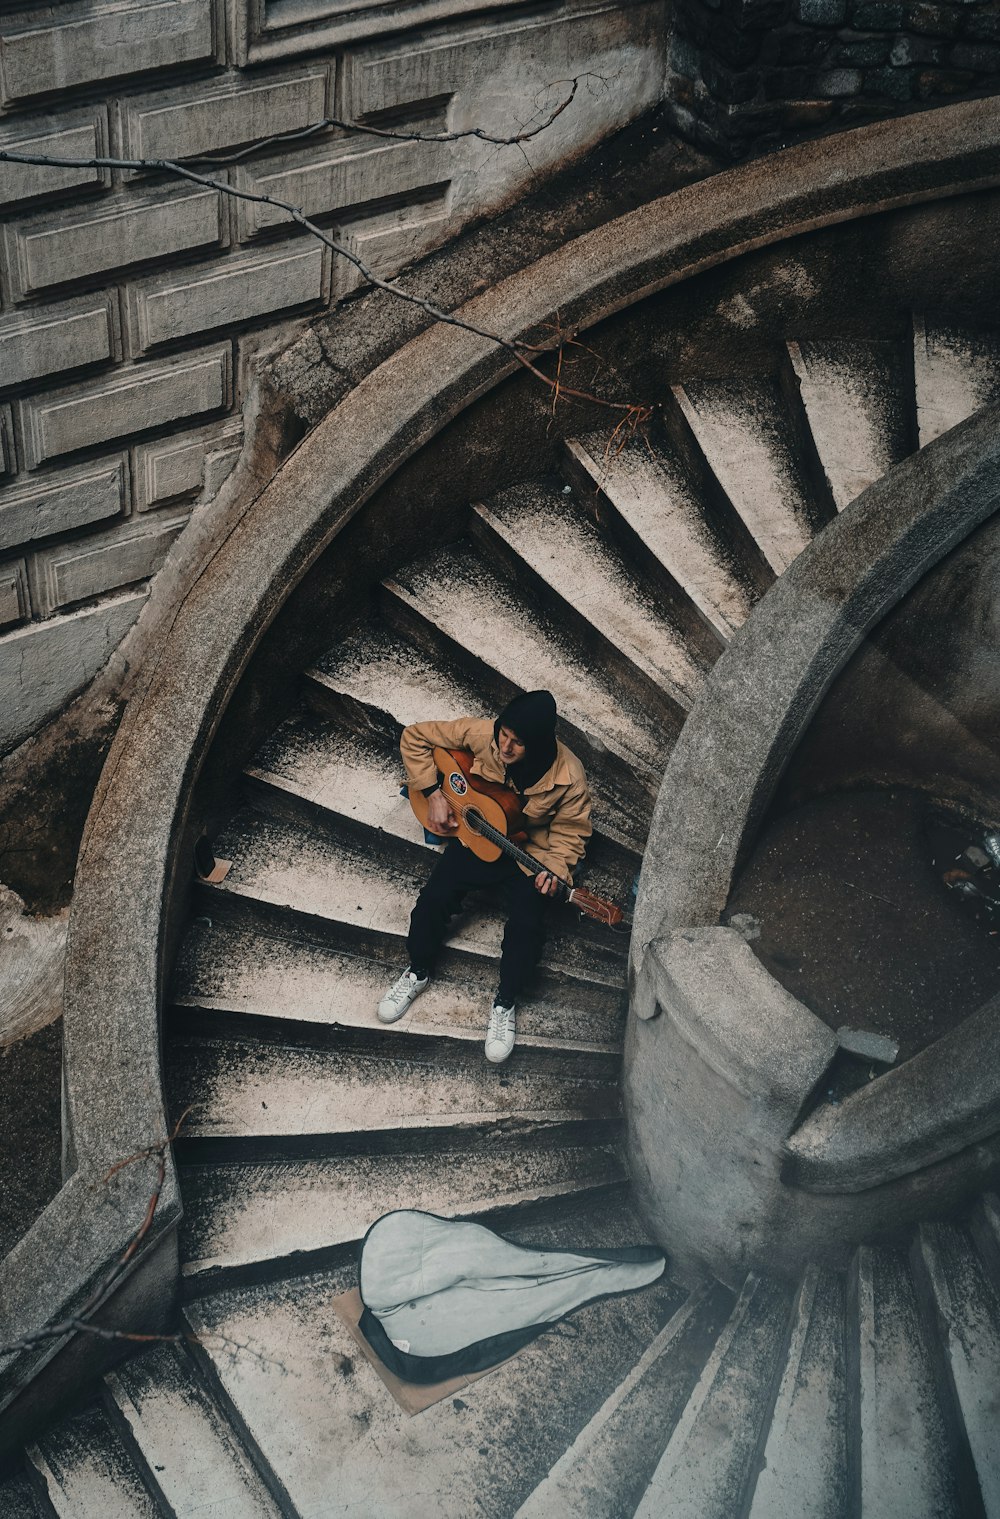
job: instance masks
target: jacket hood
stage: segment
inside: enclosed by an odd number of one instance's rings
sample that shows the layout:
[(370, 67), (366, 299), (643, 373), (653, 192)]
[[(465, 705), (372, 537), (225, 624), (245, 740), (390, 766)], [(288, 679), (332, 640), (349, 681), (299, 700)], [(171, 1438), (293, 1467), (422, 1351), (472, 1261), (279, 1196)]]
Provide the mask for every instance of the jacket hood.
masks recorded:
[(499, 747), (499, 733), (502, 726), (512, 731), (525, 746), (526, 751), (522, 760), (506, 768), (508, 777), (521, 793), (537, 781), (555, 762), (557, 751), (555, 728), (557, 712), (555, 700), (547, 689), (522, 694), (514, 698), (499, 715), (494, 724), (494, 741)]

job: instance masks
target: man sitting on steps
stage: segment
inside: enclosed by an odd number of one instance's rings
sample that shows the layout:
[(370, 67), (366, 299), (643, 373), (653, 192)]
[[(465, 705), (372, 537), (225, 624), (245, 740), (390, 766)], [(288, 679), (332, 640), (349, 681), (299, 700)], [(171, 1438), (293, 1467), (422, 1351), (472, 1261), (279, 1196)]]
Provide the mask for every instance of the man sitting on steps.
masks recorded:
[(486, 862), (455, 840), (448, 842), (413, 909), (407, 942), (410, 964), (378, 1004), (378, 1019), (387, 1024), (399, 1019), (427, 984), (453, 916), (459, 911), (469, 888), (500, 885), (508, 910), (502, 945), (499, 986), (489, 1020), (484, 1053), (493, 1064), (506, 1060), (514, 1048), (516, 998), (539, 961), (545, 939), (547, 919), (560, 879), (569, 880), (591, 834), (591, 800), (582, 763), (555, 735), (556, 703), (548, 690), (518, 695), (495, 720), (470, 718), (413, 724), (403, 731), (400, 747), (410, 787), (420, 789), (429, 799), (429, 826), (445, 834), (455, 828), (454, 816), (441, 790), (433, 758), (434, 747), (470, 750), (474, 756), (473, 773), (517, 791), (529, 836), (524, 848), (546, 868), (533, 876), (506, 854)]

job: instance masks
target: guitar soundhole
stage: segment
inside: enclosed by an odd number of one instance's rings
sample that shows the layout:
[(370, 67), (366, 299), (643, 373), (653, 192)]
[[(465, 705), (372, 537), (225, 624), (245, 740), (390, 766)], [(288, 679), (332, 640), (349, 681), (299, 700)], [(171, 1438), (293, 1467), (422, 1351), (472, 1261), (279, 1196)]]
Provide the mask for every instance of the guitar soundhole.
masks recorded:
[(463, 817), (468, 826), (475, 832), (480, 832), (480, 826), (485, 820), (479, 809), (473, 806), (467, 806), (463, 808)]

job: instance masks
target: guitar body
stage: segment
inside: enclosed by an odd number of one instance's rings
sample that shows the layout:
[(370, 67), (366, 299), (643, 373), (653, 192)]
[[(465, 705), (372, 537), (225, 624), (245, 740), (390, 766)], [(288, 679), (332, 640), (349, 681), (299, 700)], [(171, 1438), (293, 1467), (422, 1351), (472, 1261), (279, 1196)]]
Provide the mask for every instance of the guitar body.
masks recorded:
[[(458, 839), (481, 859), (491, 861), (500, 857), (503, 848), (474, 831), (464, 819), (465, 808), (472, 807), (494, 829), (515, 841), (526, 838), (519, 799), (509, 788), (472, 774), (473, 755), (468, 751), (436, 747), (432, 753), (441, 779), (442, 790), (458, 822), (458, 829), (438, 836)], [(427, 822), (429, 798), (411, 790), (409, 798), (413, 811), (424, 828), (436, 832)]]

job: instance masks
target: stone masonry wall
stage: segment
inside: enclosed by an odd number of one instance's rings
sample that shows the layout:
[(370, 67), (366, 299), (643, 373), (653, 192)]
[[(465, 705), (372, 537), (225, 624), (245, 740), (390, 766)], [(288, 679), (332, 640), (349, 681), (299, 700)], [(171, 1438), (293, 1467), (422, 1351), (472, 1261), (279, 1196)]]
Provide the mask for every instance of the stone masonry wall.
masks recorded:
[[(483, 16), (466, 0), (406, 0), (357, 6), (339, 0), (160, 0), (67, 4), (14, 13), (0, 1), (0, 146), (59, 156), (175, 157), (249, 150), (215, 173), (235, 185), (291, 201), (355, 249), (380, 275), (395, 273), (477, 217), (515, 199), (541, 172), (552, 171), (661, 99), (667, 27), (662, 2), (578, 0), (532, 7), (509, 3)], [(277, 211), (162, 175), (103, 168), (44, 168), (0, 164), (0, 754), (33, 732), (93, 676), (139, 614), (151, 580), (196, 505), (213, 497), (240, 456), (244, 405), (261, 355), (288, 341), (316, 313), (357, 288), (357, 272)], [(543, 134), (519, 146), (496, 146), (471, 137), (448, 143), (392, 141), (337, 129), (255, 148), (263, 139), (300, 130), (325, 116), (432, 133), (476, 128), (507, 137), (545, 119), (564, 98), (574, 76), (583, 76), (573, 102)]]
[(666, 93), (679, 127), (697, 141), (739, 155), (823, 126), (846, 125), (1000, 89), (1000, 4), (995, 0), (676, 0)]

